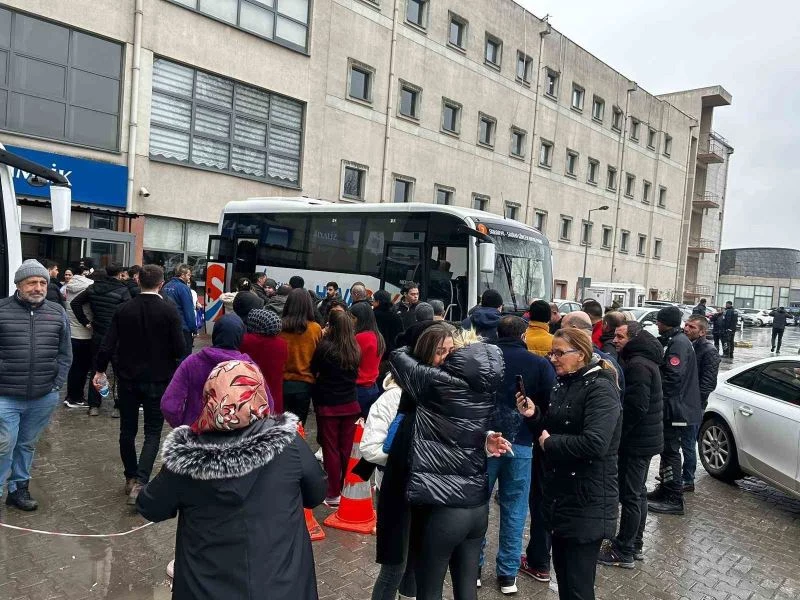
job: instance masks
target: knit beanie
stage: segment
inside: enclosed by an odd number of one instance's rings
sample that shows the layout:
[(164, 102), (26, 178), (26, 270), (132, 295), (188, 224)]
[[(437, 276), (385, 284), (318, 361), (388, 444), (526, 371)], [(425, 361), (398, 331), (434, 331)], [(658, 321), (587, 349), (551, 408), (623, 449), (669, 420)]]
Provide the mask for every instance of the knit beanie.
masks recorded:
[(24, 261), (15, 273), (14, 280), (15, 284), (19, 283), (24, 280), (31, 277), (40, 277), (49, 282), (50, 276), (48, 271), (41, 263), (34, 259), (29, 259)]
[(250, 310), (247, 320), (247, 328), (248, 332), (270, 336), (274, 336), (280, 333), (282, 328), (282, 322), (280, 317), (274, 312), (270, 310), (260, 309)]
[(674, 306), (668, 306), (659, 310), (657, 314), (657, 321), (662, 323), (670, 327), (678, 327), (681, 325), (682, 313), (678, 307)]

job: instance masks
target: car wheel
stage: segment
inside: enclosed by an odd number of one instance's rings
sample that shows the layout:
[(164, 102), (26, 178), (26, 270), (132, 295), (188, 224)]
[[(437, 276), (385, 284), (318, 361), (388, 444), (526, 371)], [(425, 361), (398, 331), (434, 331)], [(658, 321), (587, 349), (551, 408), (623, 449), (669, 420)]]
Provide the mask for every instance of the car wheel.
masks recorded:
[(714, 478), (727, 482), (732, 482), (743, 477), (743, 474), (739, 467), (736, 445), (732, 433), (726, 423), (717, 417), (712, 417), (704, 422), (699, 433), (699, 445), (701, 462), (706, 471)]
[(763, 325), (763, 321), (760, 319), (756, 319), (755, 321), (755, 325), (758, 327), (762, 327)]

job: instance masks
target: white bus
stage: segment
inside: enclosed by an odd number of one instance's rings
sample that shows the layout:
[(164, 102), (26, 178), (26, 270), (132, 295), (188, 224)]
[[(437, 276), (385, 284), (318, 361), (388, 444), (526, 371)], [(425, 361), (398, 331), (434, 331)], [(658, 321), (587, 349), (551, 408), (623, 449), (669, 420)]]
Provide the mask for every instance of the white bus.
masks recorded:
[(2, 210), (0, 210), (0, 297), (6, 297), (14, 293), (16, 288), (13, 282), (13, 275), (22, 262), (20, 230), (20, 211), (17, 204), (13, 181), (17, 171), (33, 185), (45, 185), (52, 184), (50, 189), (54, 233), (68, 232), (70, 228), (71, 194), (70, 182), (62, 175), (46, 167), (9, 152), (0, 143), (0, 194), (2, 198)]
[(461, 320), (478, 301), (482, 291), (490, 287), (502, 293), (506, 312), (523, 314), (532, 299), (552, 297), (552, 261), (549, 243), (545, 236), (525, 224), (483, 211), (442, 205), (417, 203), (395, 204), (339, 204), (304, 198), (258, 198), (228, 203), (223, 210), (217, 236), (210, 237), (206, 280), (207, 320), (213, 321), (220, 309), (219, 295), (234, 286), (240, 276), (252, 277), (254, 273), (264, 271), (279, 283), (287, 283), (292, 275), (304, 277), (305, 287), (324, 297), (327, 281), (336, 281), (349, 302), (349, 288), (357, 281), (362, 281), (371, 292), (382, 288), (396, 295), (406, 282), (418, 282), (421, 300), (440, 299), (445, 303), (448, 320)]

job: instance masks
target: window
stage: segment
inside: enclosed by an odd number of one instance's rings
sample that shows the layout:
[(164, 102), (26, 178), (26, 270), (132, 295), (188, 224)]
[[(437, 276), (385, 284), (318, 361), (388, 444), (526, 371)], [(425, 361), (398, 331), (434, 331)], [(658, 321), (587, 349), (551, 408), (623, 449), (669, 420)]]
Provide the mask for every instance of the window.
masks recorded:
[(104, 229), (113, 231), (117, 230), (117, 222), (118, 220), (116, 216), (92, 213), (90, 213), (89, 223), (90, 229), (98, 229), (96, 230)]
[(370, 103), (372, 102), (372, 84), (374, 73), (374, 68), (351, 59), (349, 61), (348, 90), (348, 94), (349, 98)]
[(304, 105), (298, 101), (156, 57), (153, 65), (150, 140), (149, 152), (151, 159), (182, 163), (199, 168), (228, 172), (238, 176), (273, 182), (279, 185), (299, 186), (304, 114)]
[(562, 215), (561, 220), (561, 224), (559, 234), (559, 239), (565, 241), (569, 241), (571, 234), (571, 229), (572, 217), (567, 217)]
[(664, 144), (663, 153), (665, 156), (670, 157), (672, 148), (672, 137), (665, 134), (664, 139)]
[(597, 180), (599, 168), (599, 161), (598, 161), (589, 157), (588, 161), (587, 176), (587, 182), (593, 185), (597, 184), (598, 180)]
[(472, 205), (474, 209), (485, 211), (488, 211), (489, 207), (490, 197), (483, 195), (473, 193), (473, 201)]
[(448, 44), (460, 50), (464, 50), (466, 47), (467, 21), (457, 15), (450, 13), (449, 29), (448, 34)]
[(365, 200), (365, 190), (367, 173), (368, 167), (347, 161), (343, 161), (342, 190), (342, 198), (357, 200), (361, 201)]
[(646, 243), (647, 237), (642, 234), (638, 234), (638, 240), (637, 255), (644, 256), (646, 251)]
[(629, 173), (626, 173), (625, 196), (633, 199), (634, 194), (635, 182), (635, 176)]
[(394, 197), (393, 201), (396, 203), (408, 203), (413, 201), (413, 196), (414, 180), (412, 179), (396, 176), (394, 180)]
[(531, 81), (532, 62), (532, 58), (522, 52), (518, 51), (517, 54), (517, 65), (516, 76), (517, 80), (529, 85)]
[(516, 128), (512, 128), (511, 133), (511, 156), (519, 158), (524, 158), (525, 154), (526, 138), (526, 131)]
[(616, 190), (617, 185), (616, 178), (617, 172), (614, 167), (609, 166), (607, 170), (607, 189), (612, 191)]
[(793, 362), (781, 362), (767, 363), (758, 377), (754, 378), (752, 388), (756, 392), (798, 406), (800, 405), (800, 382), (796, 369), (797, 365)]
[(596, 96), (593, 98), (592, 111), (592, 117), (594, 120), (602, 123), (604, 116), (604, 107), (605, 105), (604, 100)]
[(358, 272), (359, 243), (362, 235), (362, 227), (364, 220), (361, 215), (348, 216), (340, 215), (314, 215), (309, 218), (309, 227), (308, 246), (306, 258), (306, 268), (319, 271)]
[(623, 230), (620, 237), (620, 252), (624, 253), (628, 252), (630, 233), (631, 232)]
[(650, 199), (651, 183), (647, 181), (643, 181), (642, 200), (643, 203), (650, 203)]
[(442, 122), (441, 127), (444, 132), (457, 135), (460, 133), (460, 118), (462, 106), (459, 103), (443, 98), (442, 105)]
[(553, 145), (550, 141), (542, 140), (540, 145), (539, 162), (539, 166), (546, 167), (551, 167)]
[(479, 112), (479, 120), (478, 143), (485, 146), (492, 147), (494, 146), (494, 142), (496, 122), (494, 118)]
[(639, 140), (639, 135), (640, 121), (634, 118), (631, 118), (631, 127), (629, 136), (630, 140), (638, 142)]
[(204, 261), (198, 259), (205, 258), (208, 245), (208, 236), (217, 234), (217, 225), (198, 222), (147, 216), (145, 220), (143, 241), (144, 251), (142, 264), (157, 264), (163, 267), (168, 275), (172, 273), (178, 265), (186, 263), (192, 267), (193, 277), (199, 282), (205, 282), (205, 274)]
[(437, 185), (436, 187), (435, 202), (436, 204), (445, 205), (452, 205), (455, 189), (450, 187)]
[(422, 90), (418, 87), (401, 80), (400, 85), (400, 95), (398, 111), (401, 116), (417, 120), (420, 118), (420, 98)]
[(667, 188), (661, 186), (659, 189), (658, 206), (663, 208), (666, 207), (667, 193)]
[(499, 39), (487, 33), (485, 43), (485, 63), (496, 68), (500, 68), (502, 57), (502, 41)]
[(273, 0), (198, 0), (171, 0), (173, 2), (197, 11), (208, 16), (293, 49), (307, 50), (307, 34), (310, 16), (309, 12), (309, 0), (294, 0), (278, 2), (276, 10)]
[(657, 136), (657, 131), (652, 128), (648, 128), (648, 134), (647, 147), (650, 149), (655, 150), (656, 146)]
[(623, 114), (622, 110), (618, 107), (614, 106), (612, 116), (612, 129), (621, 132), (623, 120)]
[(611, 249), (612, 235), (613, 231), (611, 227), (607, 226), (603, 226), (602, 231), (602, 238), (601, 242), (602, 248), (607, 249)]
[(0, 129), (113, 151), (119, 149), (119, 110), (122, 87), (123, 45), (106, 40), (47, 21), (3, 9), (0, 13)]
[(582, 87), (578, 85), (573, 83), (572, 90), (571, 103), (571, 107), (576, 110), (581, 111), (583, 110), (585, 91)]
[(565, 171), (566, 175), (572, 177), (576, 177), (577, 173), (577, 168), (578, 160), (579, 156), (577, 152), (571, 150), (567, 150), (566, 156), (565, 167)]
[(406, 15), (406, 21), (416, 26), (423, 28), (427, 27), (428, 8), (429, 0), (407, 0)]
[(779, 287), (779, 299), (778, 306), (789, 307), (789, 292), (790, 288), (786, 287)]
[(543, 211), (535, 211), (534, 218), (534, 228), (543, 233), (545, 230), (547, 213)]
[(661, 258), (662, 248), (662, 240), (658, 239), (655, 239), (654, 241), (653, 256), (656, 260)]
[(582, 224), (581, 244), (591, 246), (592, 228), (592, 223), (584, 220)]
[(519, 211), (520, 205), (515, 203), (508, 203), (508, 201), (505, 205), (505, 218), (517, 220)]
[(546, 72), (545, 83), (545, 88), (544, 93), (548, 96), (554, 99), (557, 98), (558, 92), (559, 75), (557, 72), (547, 68)]

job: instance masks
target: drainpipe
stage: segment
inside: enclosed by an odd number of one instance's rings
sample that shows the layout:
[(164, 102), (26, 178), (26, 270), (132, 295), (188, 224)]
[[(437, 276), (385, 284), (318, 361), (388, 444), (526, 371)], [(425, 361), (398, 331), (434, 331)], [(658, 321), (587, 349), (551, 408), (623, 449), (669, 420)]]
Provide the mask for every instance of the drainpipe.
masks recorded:
[(612, 257), (610, 277), (610, 283), (614, 282), (615, 267), (617, 250), (618, 227), (621, 199), (621, 193), (622, 187), (624, 158), (628, 126), (630, 94), (638, 89), (638, 84), (635, 82), (629, 82), (633, 87), (627, 89), (623, 128), (621, 132), (621, 147), (620, 158), (617, 167), (617, 188), (615, 214), (614, 229), (614, 237), (612, 249)]
[(390, 58), (389, 77), (387, 89), (387, 97), (385, 117), (386, 118), (382, 167), (381, 180), (381, 189), (379, 203), (385, 203), (389, 147), (390, 141), (391, 129), (390, 122), (393, 104), (395, 71), (395, 54), (397, 43), (397, 29), (399, 10), (399, 0), (395, 0), (393, 11), (392, 38), (390, 52)]
[(532, 188), (532, 182), (534, 167), (534, 162), (537, 156), (536, 149), (536, 126), (538, 113), (540, 94), (540, 79), (542, 68), (542, 64), (543, 48), (545, 36), (551, 34), (551, 27), (545, 16), (546, 29), (539, 32), (540, 39), (536, 81), (533, 120), (531, 134), (531, 143), (528, 180), (527, 186), (525, 210), (525, 223), (533, 223), (530, 213), (529, 212)]
[(133, 56), (129, 118), (128, 152), (127, 161), (128, 177), (126, 199), (126, 213), (133, 213), (133, 200), (137, 134), (138, 126), (138, 107), (141, 72), (141, 51), (143, 8), (143, 0), (135, 0)]

